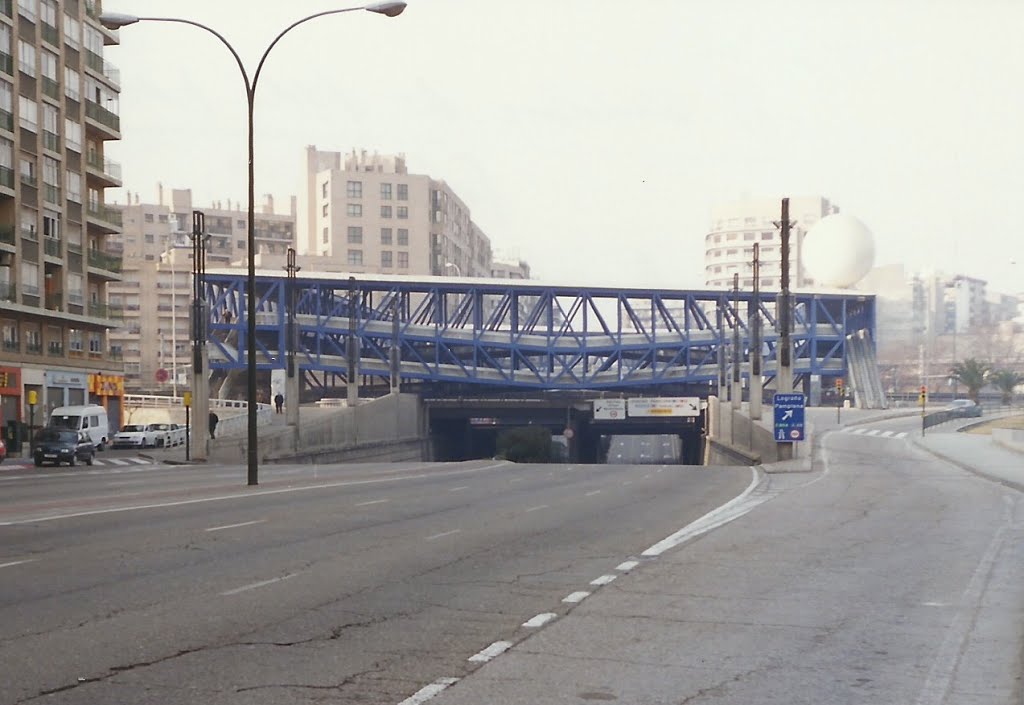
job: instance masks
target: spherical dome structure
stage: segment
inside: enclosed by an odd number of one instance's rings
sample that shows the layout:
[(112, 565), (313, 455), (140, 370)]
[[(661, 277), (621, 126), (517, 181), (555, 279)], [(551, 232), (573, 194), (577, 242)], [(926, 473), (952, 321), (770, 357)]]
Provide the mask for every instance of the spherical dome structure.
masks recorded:
[(844, 214), (833, 214), (825, 217), (810, 229), (804, 238), (802, 248), (802, 260), (807, 273), (820, 285), (839, 288), (850, 287), (864, 277), (873, 266), (875, 253), (873, 234), (858, 218)]

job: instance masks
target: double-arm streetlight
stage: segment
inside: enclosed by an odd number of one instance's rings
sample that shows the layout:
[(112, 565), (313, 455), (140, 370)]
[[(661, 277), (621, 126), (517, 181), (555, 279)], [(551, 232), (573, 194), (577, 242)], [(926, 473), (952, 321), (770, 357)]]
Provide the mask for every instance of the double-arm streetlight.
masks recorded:
[(231, 53), (240, 69), (245, 86), (248, 108), (248, 221), (247, 244), (248, 273), (247, 280), (247, 381), (248, 411), (247, 476), (249, 486), (258, 484), (257, 409), (256, 312), (255, 259), (256, 252), (255, 235), (254, 141), (254, 115), (255, 93), (259, 77), (268, 55), (283, 36), (296, 27), (311, 20), (328, 15), (363, 10), (391, 17), (401, 14), (408, 3), (401, 0), (376, 2), (359, 6), (325, 11), (313, 14), (294, 22), (278, 34), (269, 45), (260, 58), (255, 72), (251, 79), (238, 53), (222, 34), (206, 25), (189, 19), (157, 17), (140, 17), (118, 13), (102, 13), (98, 19), (104, 27), (114, 30), (142, 21), (169, 22), (192, 25), (213, 34)]

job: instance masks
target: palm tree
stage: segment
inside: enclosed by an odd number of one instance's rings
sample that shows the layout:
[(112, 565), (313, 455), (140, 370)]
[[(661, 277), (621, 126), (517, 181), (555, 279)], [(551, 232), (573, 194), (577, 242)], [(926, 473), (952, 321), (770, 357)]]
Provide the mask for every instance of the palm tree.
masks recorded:
[(1005, 405), (1011, 404), (1015, 387), (1024, 384), (1024, 375), (1012, 370), (1004, 369), (991, 372), (988, 376), (988, 381), (999, 389), (1002, 393), (1002, 403)]
[(972, 358), (955, 363), (950, 370), (951, 376), (967, 387), (969, 398), (977, 404), (978, 398), (978, 393), (987, 382), (991, 367), (988, 363)]

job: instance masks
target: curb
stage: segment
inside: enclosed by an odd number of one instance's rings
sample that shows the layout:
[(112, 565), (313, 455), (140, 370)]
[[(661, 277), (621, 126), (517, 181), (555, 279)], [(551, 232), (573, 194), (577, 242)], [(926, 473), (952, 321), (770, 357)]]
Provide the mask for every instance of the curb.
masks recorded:
[(1022, 483), (993, 475), (955, 459), (928, 447), (920, 443), (919, 439), (915, 438), (910, 441), (920, 450), (981, 478), (1024, 493), (1024, 483)]

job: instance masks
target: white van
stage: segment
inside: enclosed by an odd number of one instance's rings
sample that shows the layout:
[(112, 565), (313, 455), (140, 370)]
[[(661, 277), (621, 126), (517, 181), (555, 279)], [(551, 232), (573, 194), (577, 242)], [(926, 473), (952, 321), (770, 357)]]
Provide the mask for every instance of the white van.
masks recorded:
[(93, 443), (97, 450), (104, 450), (108, 442), (109, 434), (109, 423), (106, 409), (99, 405), (85, 405), (81, 406), (72, 406), (58, 407), (52, 410), (48, 426), (55, 428), (59, 428), (85, 432)]

